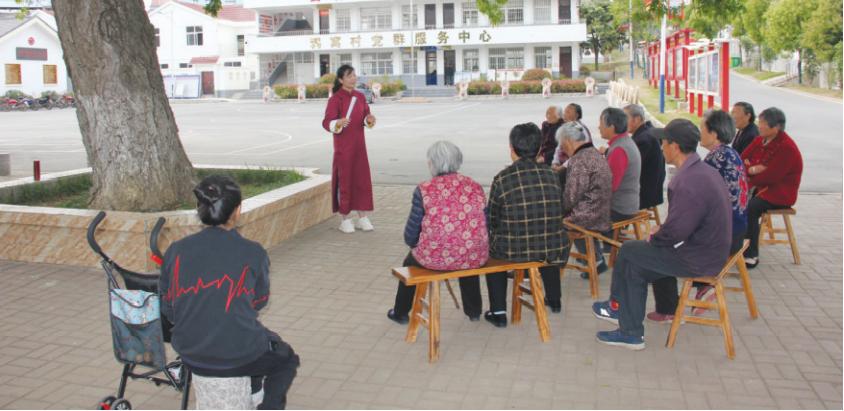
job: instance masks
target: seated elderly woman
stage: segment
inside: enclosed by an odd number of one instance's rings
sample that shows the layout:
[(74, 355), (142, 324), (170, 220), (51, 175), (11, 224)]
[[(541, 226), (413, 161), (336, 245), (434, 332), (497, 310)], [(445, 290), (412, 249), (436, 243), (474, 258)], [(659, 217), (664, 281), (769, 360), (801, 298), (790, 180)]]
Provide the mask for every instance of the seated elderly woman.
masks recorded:
[[(422, 267), (433, 270), (458, 270), (482, 267), (489, 258), (488, 237), (484, 211), (485, 197), (482, 187), (470, 178), (462, 175), (457, 172), (462, 163), (462, 153), (456, 145), (447, 141), (438, 141), (427, 150), (428, 166), (433, 178), (419, 185), (413, 193), (411, 212), (406, 223), (404, 234), (405, 243), (412, 248), (402, 265)], [(478, 321), (482, 312), (479, 277), (459, 278), (464, 312), (471, 321)], [(416, 287), (407, 287), (399, 281), (394, 307), (387, 312), (388, 318), (400, 324), (407, 323)]]

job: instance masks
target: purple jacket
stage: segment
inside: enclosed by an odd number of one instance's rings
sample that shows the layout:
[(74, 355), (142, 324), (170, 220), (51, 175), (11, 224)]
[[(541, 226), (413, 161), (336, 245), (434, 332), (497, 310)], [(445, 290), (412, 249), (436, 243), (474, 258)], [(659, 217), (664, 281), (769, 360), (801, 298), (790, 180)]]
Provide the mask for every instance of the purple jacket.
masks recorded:
[(656, 247), (673, 247), (692, 272), (686, 273), (678, 273), (678, 276), (709, 276), (716, 275), (720, 272), (727, 260), (731, 243), (732, 217), (732, 209), (728, 191), (723, 179), (717, 171), (702, 161), (696, 153), (691, 153), (668, 186), (668, 200), (669, 206), (667, 219), (650, 241)]

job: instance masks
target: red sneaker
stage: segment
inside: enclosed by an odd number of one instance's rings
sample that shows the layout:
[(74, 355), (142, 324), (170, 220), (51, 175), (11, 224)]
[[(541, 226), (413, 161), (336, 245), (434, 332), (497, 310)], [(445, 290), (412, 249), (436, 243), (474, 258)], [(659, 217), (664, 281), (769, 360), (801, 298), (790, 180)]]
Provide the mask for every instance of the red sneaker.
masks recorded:
[(647, 314), (646, 318), (650, 321), (658, 323), (669, 323), (674, 321), (674, 315), (670, 314), (662, 314), (654, 311)]
[[(696, 299), (701, 301), (712, 302), (716, 300), (715, 288), (712, 286), (707, 286), (698, 290), (696, 297)], [(707, 308), (693, 307), (692, 310), (692, 315), (696, 316), (700, 316), (706, 313), (708, 310)]]

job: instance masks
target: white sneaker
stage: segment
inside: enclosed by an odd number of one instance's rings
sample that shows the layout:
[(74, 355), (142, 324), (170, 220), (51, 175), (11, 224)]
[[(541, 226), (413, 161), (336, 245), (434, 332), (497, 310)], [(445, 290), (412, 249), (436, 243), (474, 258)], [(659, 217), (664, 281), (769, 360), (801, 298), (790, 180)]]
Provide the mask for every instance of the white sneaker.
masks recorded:
[(339, 230), (343, 232), (348, 234), (353, 233), (355, 232), (355, 228), (352, 219), (343, 219), (341, 225), (339, 226)]
[(259, 392), (251, 394), (251, 399), (253, 406), (254, 409), (257, 409), (258, 405), (260, 405), (263, 401), (264, 396), (264, 392), (263, 387)]
[(356, 222), (355, 227), (362, 230), (366, 232), (375, 230), (374, 229), (374, 228), (370, 221), (367, 217), (360, 217)]

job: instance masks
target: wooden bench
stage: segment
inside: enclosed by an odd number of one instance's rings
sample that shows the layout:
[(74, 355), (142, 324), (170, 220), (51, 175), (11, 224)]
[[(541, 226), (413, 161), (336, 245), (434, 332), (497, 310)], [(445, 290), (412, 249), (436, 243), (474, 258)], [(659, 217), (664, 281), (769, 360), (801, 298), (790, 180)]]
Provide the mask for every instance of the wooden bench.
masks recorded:
[[(794, 264), (800, 265), (800, 257), (796, 237), (794, 234), (790, 218), (791, 216), (796, 215), (796, 210), (792, 208), (780, 209), (769, 210), (762, 215), (760, 224), (759, 245), (780, 244), (789, 244), (791, 248)], [(781, 215), (786, 228), (774, 228), (772, 221), (772, 216)], [(775, 234), (787, 233), (787, 240), (777, 239)], [(763, 238), (767, 235), (768, 238)]]
[[(649, 222), (651, 218), (650, 212), (646, 210), (641, 210), (632, 217), (628, 219), (612, 223), (613, 239), (618, 245), (613, 245), (608, 263), (608, 267), (613, 267), (622, 242), (631, 239), (642, 240), (647, 237), (649, 229)], [(633, 238), (622, 236), (622, 232), (626, 230), (629, 226), (633, 228)]]
[[(571, 245), (571, 250), (569, 254), (569, 262), (573, 258), (582, 260), (587, 262), (586, 266), (567, 262), (561, 270), (561, 276), (564, 269), (572, 269), (578, 272), (589, 272), (590, 292), (592, 299), (597, 299), (599, 295), (598, 278), (596, 256), (596, 246), (601, 248), (600, 241), (604, 241), (616, 247), (620, 247), (620, 243), (612, 239), (606, 237), (600, 233), (583, 228), (568, 221), (564, 220), (564, 224), (567, 229), (569, 238)], [(574, 240), (583, 240), (586, 245), (586, 249), (584, 253), (577, 251), (574, 245)]]
[[(475, 269), (452, 271), (436, 271), (418, 267), (400, 267), (392, 269), (392, 274), (405, 285), (416, 287), (406, 338), (407, 343), (415, 342), (420, 324), (428, 329), (429, 339), (428, 359), (430, 363), (437, 362), (439, 355), (440, 325), (440, 282), (451, 279), (483, 275), (514, 270), (514, 286), (512, 302), (511, 324), (519, 324), (521, 320), (521, 309), (523, 304), (534, 311), (541, 342), (550, 341), (550, 331), (544, 301), (544, 293), (538, 269), (546, 264), (539, 262), (516, 263), (490, 259), (485, 266)], [(529, 286), (523, 285), (526, 269), (528, 273)], [(533, 300), (529, 300), (523, 294), (530, 294)], [(423, 304), (427, 315), (423, 312)]]
[[(749, 245), (749, 241), (745, 240), (742, 248), (730, 257), (720, 273), (716, 276), (685, 278), (677, 307), (665, 347), (673, 348), (679, 328), (682, 323), (693, 323), (702, 325), (713, 326), (721, 328), (728, 358), (733, 359), (735, 355), (735, 351), (730, 321), (726, 303), (724, 280), (732, 267), (738, 265), (739, 272), (747, 279), (747, 271), (744, 264), (743, 253)], [(704, 283), (714, 287), (717, 303), (712, 303), (707, 301), (697, 300), (693, 297), (688, 297), (694, 282)], [(697, 307), (711, 309), (718, 309), (719, 319), (714, 319), (685, 314), (685, 306)], [(751, 316), (755, 318), (755, 301), (751, 294), (747, 294), (749, 306), (751, 307)], [(744, 290), (750, 290), (749, 278), (744, 285)]]

